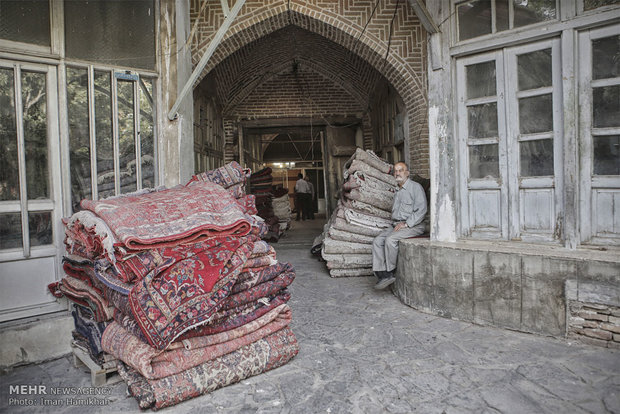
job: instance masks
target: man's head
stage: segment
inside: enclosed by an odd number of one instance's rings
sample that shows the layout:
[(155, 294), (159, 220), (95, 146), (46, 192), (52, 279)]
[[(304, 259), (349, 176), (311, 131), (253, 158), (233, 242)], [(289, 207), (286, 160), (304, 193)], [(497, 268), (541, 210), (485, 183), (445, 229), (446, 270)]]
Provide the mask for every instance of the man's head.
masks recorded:
[(394, 176), (396, 179), (398, 185), (401, 186), (404, 184), (409, 177), (409, 172), (408, 167), (406, 163), (402, 161), (398, 161), (394, 166)]
[(298, 173), (298, 179), (302, 179), (303, 177), (304, 176), (300, 173)]

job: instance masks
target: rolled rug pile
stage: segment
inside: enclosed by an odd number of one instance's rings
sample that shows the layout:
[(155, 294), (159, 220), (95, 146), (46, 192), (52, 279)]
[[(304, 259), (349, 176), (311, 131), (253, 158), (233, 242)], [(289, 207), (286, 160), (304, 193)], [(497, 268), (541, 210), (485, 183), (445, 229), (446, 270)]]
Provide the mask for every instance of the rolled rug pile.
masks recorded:
[(392, 174), (393, 166), (380, 158), (371, 151), (358, 148), (352, 157), (345, 163), (344, 182), (340, 191), (342, 195), (324, 231), (322, 239), (321, 257), (325, 260), (331, 277), (366, 276), (373, 275), (371, 246), (374, 237), (391, 224), (391, 209), (397, 184)]

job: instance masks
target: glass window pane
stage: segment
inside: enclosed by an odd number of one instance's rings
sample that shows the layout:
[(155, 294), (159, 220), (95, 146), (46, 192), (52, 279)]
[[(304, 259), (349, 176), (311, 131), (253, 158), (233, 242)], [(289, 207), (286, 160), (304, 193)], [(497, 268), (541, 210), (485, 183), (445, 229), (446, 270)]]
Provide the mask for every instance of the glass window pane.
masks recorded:
[(22, 71), (22, 95), (23, 117), (27, 186), (28, 199), (50, 198), (49, 172), (48, 167), (47, 113), (46, 74)]
[(21, 213), (0, 213), (0, 249), (19, 248), (23, 246), (21, 223)]
[(594, 175), (620, 175), (620, 136), (616, 135), (614, 136), (597, 136), (593, 137), (593, 171)]
[(20, 196), (19, 191), (18, 159), (17, 148), (17, 137), (14, 98), (14, 77), (12, 69), (8, 69), (0, 68), (0, 201), (9, 200), (19, 200)]
[(596, 88), (593, 89), (593, 125), (598, 128), (609, 127), (616, 127), (620, 126), (620, 85), (611, 86)]
[(608, 5), (619, 4), (620, 0), (584, 0), (584, 10), (591, 10), (600, 7)]
[(29, 212), (29, 233), (31, 246), (37, 246), (53, 244), (52, 223), (51, 212)]
[(154, 122), (153, 85), (153, 80), (140, 78), (140, 127), (141, 149), (141, 161), (142, 183), (142, 188), (150, 188), (155, 186), (154, 160)]
[(543, 140), (524, 141), (519, 143), (520, 155), (520, 177), (545, 176), (554, 176), (553, 153), (553, 139), (541, 139)]
[(88, 106), (88, 74), (86, 69), (82, 69), (67, 67), (67, 98), (69, 131), (70, 169), (72, 202), (73, 212), (81, 210), (79, 203), (82, 199), (91, 198), (90, 142), (89, 133)]
[(20, 42), (33, 44), (43, 46), (50, 46), (50, 8), (48, 0), (2, 0), (0, 3), (0, 38)]
[(552, 70), (551, 49), (546, 49), (518, 56), (518, 83), (520, 91), (543, 87), (552, 85)]
[(620, 35), (594, 40), (592, 42), (592, 69), (593, 79), (597, 79), (612, 78), (620, 76)]
[(470, 178), (474, 179), (485, 178), (499, 178), (498, 149), (498, 144), (490, 144), (488, 145), (473, 145), (469, 146), (469, 154)]
[(553, 114), (552, 95), (549, 94), (519, 99), (519, 114), (520, 134), (527, 134), (543, 132), (548, 132), (553, 130)]
[(95, 113), (96, 135), (97, 161), (97, 178), (98, 198), (103, 199), (115, 195), (114, 154), (112, 127), (111, 78), (111, 73), (102, 71), (94, 71), (95, 95)]
[(464, 40), (491, 33), (491, 0), (473, 0), (457, 5), (457, 13), (459, 36), (459, 40)]
[(155, 69), (155, 35), (154, 0), (111, 1), (73, 0), (64, 2), (65, 21), (66, 57), (104, 63), (117, 66)]
[(496, 0), (496, 31), (503, 31), (509, 29), (509, 0)]
[(134, 97), (133, 88), (134, 82), (119, 80), (117, 84), (118, 94), (118, 116), (119, 138), (119, 161), (121, 188), (121, 193), (129, 193), (137, 190), (136, 175), (136, 157), (134, 131)]
[(479, 97), (494, 96), (496, 95), (496, 70), (495, 61), (490, 61), (482, 63), (466, 66), (467, 99), (470, 99)]
[(497, 107), (497, 103), (488, 103), (484, 104), (471, 106), (467, 107), (468, 113), (468, 124), (469, 138), (479, 138), (498, 137)]
[(539, 0), (535, 1), (529, 0), (514, 0), (514, 27), (519, 27), (548, 20), (552, 20), (556, 18), (556, 0)]

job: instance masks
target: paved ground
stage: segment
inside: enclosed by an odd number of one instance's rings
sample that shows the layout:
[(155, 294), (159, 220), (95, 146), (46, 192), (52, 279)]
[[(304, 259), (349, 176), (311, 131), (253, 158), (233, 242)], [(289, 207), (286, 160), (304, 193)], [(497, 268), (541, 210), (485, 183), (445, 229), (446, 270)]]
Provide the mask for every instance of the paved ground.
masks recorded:
[[(325, 269), (309, 252), (310, 242), (321, 230), (322, 222), (317, 221), (293, 222), (293, 228), (276, 246), (279, 260), (293, 262), (298, 275), (290, 289), (292, 294), (293, 328), (301, 347), (299, 355), (283, 367), (162, 411), (166, 412), (243, 413), (588, 413), (620, 413), (620, 352), (592, 347), (566, 341), (458, 322), (420, 313), (402, 304), (389, 290), (378, 292), (373, 290), (374, 277), (331, 279)], [(127, 413), (140, 412), (134, 399), (126, 396), (126, 387), (121, 382), (104, 390), (109, 394), (96, 396), (108, 405), (104, 407), (70, 406), (67, 397), (53, 397), (61, 406), (7, 407), (9, 385), (21, 384), (54, 386), (85, 387), (90, 385), (89, 373), (73, 367), (67, 357), (46, 363), (18, 368), (0, 378), (2, 396), (0, 412)]]

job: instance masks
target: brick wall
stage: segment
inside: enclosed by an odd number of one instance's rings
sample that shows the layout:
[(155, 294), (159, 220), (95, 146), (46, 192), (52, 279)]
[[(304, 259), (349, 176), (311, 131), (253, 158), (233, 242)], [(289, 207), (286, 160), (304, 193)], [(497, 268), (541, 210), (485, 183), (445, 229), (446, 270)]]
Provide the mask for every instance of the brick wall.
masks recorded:
[(234, 120), (228, 119), (224, 119), (223, 123), (224, 125), (224, 137), (225, 141), (224, 154), (224, 162), (228, 163), (238, 158), (236, 156), (238, 153), (238, 141), (236, 136), (237, 130)]
[(620, 349), (620, 307), (608, 305), (576, 301), (575, 299), (568, 302), (569, 311), (568, 326), (567, 333), (569, 338), (577, 339), (588, 344), (611, 348)]
[[(408, 1), (400, 0), (381, 0), (377, 3), (373, 0), (302, 1), (298, 0), (251, 0), (246, 3), (201, 75), (201, 79), (213, 71), (217, 79), (218, 97), (231, 116), (248, 116), (247, 112), (235, 114), (233, 108), (239, 108), (249, 98), (245, 110), (251, 109), (250, 102), (258, 103), (262, 95), (254, 93), (264, 81), (285, 70), (297, 58), (303, 67), (311, 68), (325, 79), (332, 79), (338, 88), (348, 92), (346, 111), (351, 110), (353, 101), (362, 106), (368, 106), (368, 94), (379, 75), (386, 78), (403, 99), (407, 109), (411, 164), (419, 167), (417, 173), (428, 177), (428, 137), (426, 99), (426, 35)], [(196, 23), (196, 34), (192, 42), (194, 63), (199, 60), (223, 18), (220, 7), (215, 1), (201, 10), (199, 0), (192, 0), (190, 17), (192, 26)], [(391, 21), (397, 4), (398, 8), (393, 24), (390, 51), (386, 56)], [(294, 101), (295, 97), (280, 93), (278, 99)], [(315, 84), (308, 79), (308, 85), (319, 87), (324, 83)], [(324, 110), (334, 112), (328, 101)], [(375, 3), (378, 7), (370, 20)], [(275, 99), (276, 95), (272, 93), (269, 99)]]

